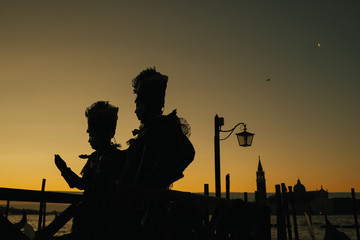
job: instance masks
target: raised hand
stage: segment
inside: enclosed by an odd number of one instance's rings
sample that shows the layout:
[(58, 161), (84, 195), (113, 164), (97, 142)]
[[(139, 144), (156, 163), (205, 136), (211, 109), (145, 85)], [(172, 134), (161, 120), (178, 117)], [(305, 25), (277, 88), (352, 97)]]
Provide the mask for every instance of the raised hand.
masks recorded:
[(79, 155), (79, 158), (84, 159), (88, 159), (89, 157), (90, 156), (86, 154), (83, 154)]
[(67, 167), (67, 165), (65, 161), (57, 154), (55, 154), (55, 164), (57, 167), (61, 172), (65, 170)]

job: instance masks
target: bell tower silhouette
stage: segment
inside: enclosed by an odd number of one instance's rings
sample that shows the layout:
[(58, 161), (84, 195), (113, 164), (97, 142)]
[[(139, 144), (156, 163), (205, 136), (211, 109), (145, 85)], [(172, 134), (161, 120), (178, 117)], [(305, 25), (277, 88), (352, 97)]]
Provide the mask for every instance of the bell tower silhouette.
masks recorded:
[(263, 170), (263, 168), (260, 159), (260, 155), (259, 158), (258, 169), (256, 173), (257, 179), (256, 177), (257, 186), (256, 197), (256, 201), (259, 202), (266, 201), (267, 198), (266, 193), (266, 184), (265, 173)]

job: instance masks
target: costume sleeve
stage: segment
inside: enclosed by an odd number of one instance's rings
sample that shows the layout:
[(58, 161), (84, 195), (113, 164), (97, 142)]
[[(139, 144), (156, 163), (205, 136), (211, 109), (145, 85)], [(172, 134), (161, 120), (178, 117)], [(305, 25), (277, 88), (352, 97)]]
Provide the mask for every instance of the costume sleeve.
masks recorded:
[(64, 179), (65, 179), (68, 184), (70, 188), (74, 188), (75, 187), (79, 189), (79, 190), (83, 190), (84, 188), (84, 182), (82, 178), (81, 178), (69, 168), (66, 168), (65, 170), (61, 172)]
[(158, 131), (151, 144), (147, 153), (153, 162), (152, 168), (149, 174), (150, 180), (155, 186), (166, 187), (183, 177), (183, 172), (193, 160), (195, 155), (195, 151), (193, 146), (187, 137), (183, 133), (181, 130), (180, 125), (176, 124), (169, 125)]
[(161, 181), (167, 185), (169, 185), (183, 177), (183, 172), (187, 167), (193, 160), (195, 155), (195, 151), (191, 143), (186, 136), (181, 134), (177, 138), (175, 144), (171, 146), (166, 146), (172, 151), (165, 155), (166, 158), (164, 162), (163, 168), (159, 168), (162, 170), (162, 175), (161, 173), (163, 179)]

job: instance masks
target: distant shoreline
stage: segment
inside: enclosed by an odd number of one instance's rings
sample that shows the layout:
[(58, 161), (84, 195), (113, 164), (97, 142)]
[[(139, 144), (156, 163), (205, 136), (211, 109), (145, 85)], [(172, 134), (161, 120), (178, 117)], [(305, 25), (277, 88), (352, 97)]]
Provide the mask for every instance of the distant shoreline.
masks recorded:
[[(35, 202), (23, 202), (11, 201), (10, 203), (9, 214), (22, 214), (22, 209), (25, 209), (27, 214), (39, 214), (39, 203)], [(70, 204), (63, 204), (47, 203), (46, 206), (47, 210), (47, 214), (53, 214), (61, 212), (65, 210)], [(351, 192), (329, 192), (329, 199), (336, 198), (351, 198)], [(240, 199), (244, 200), (244, 192), (230, 192), (230, 199)], [(2, 200), (0, 203), (0, 213), (5, 214), (6, 201)], [(248, 192), (248, 202), (255, 202), (255, 194), (252, 192)], [(356, 199), (360, 199), (360, 193), (358, 191), (355, 195)], [(271, 196), (276, 194), (272, 192), (268, 192), (267, 197)], [(210, 192), (209, 195), (211, 196), (215, 196), (215, 192)], [(203, 193), (199, 192), (193, 192), (194, 194), (198, 194), (203, 195)], [(223, 192), (221, 197), (225, 198), (226, 194)]]
[[(22, 209), (18, 208), (10, 207), (8, 213), (10, 215), (22, 215), (23, 213), (23, 209), (24, 209), (25, 209), (26, 215), (38, 215), (40, 211), (32, 209), (28, 209), (23, 208)], [(6, 211), (6, 207), (0, 206), (0, 214), (5, 215)], [(58, 214), (58, 211), (54, 211), (56, 210), (49, 212), (47, 210), (46, 215), (54, 215)]]

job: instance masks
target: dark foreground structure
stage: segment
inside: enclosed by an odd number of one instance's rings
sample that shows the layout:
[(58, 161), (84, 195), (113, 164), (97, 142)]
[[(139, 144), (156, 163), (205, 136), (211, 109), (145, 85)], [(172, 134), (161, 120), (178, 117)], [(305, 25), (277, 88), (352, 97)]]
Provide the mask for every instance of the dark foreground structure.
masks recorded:
[[(119, 187), (120, 191), (116, 197), (120, 199), (126, 198), (129, 199), (160, 203), (166, 206), (168, 210), (163, 216), (166, 220), (166, 225), (162, 228), (163, 230), (161, 239), (242, 239), (247, 240), (254, 239), (258, 240), (271, 239), (270, 228), (270, 218), (269, 209), (266, 205), (255, 203), (244, 202), (240, 200), (230, 200), (185, 192), (134, 185), (126, 185), (124, 184)], [(36, 240), (41, 240), (52, 239), (57, 232), (63, 226), (71, 219), (76, 211), (78, 205), (82, 199), (82, 195), (64, 193), (26, 190), (5, 188), (0, 188), (0, 200), (15, 201), (19, 201), (40, 202), (39, 227), (36, 233)], [(29, 239), (19, 230), (12, 225), (4, 216), (0, 215), (0, 239), (19, 240), (24, 240)], [(43, 221), (46, 202), (50, 203), (70, 203), (71, 205), (61, 214), (54, 219), (48, 226), (44, 226)]]

